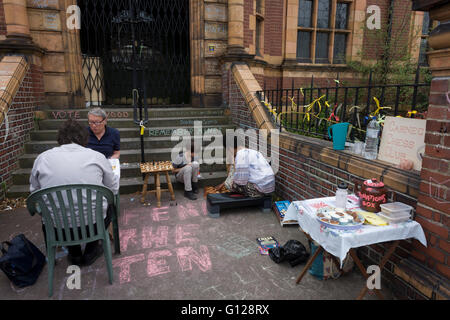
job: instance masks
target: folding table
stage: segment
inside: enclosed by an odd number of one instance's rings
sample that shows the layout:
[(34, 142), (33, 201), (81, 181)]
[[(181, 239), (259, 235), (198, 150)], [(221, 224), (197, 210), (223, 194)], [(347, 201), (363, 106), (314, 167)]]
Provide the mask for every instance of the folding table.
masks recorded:
[[(334, 206), (335, 202), (334, 197), (321, 198), (292, 202), (285, 215), (291, 217), (296, 216), (301, 230), (305, 233), (308, 239), (316, 241), (320, 246), (318, 248), (310, 258), (296, 280), (296, 285), (300, 282), (314, 261), (323, 250), (334, 256), (333, 261), (340, 270), (344, 260), (348, 252), (352, 258), (365, 279), (369, 278), (365, 268), (356, 254), (356, 248), (384, 242), (392, 242), (382, 258), (378, 266), (381, 270), (397, 248), (401, 240), (412, 238), (419, 240), (424, 246), (428, 245), (421, 225), (415, 221), (410, 220), (406, 222), (384, 226), (363, 225), (358, 230), (340, 230), (328, 227), (320, 223), (316, 215), (317, 209), (324, 206)], [(356, 299), (361, 300), (369, 289), (365, 285)], [(381, 292), (375, 289), (375, 292), (380, 299), (383, 299)]]

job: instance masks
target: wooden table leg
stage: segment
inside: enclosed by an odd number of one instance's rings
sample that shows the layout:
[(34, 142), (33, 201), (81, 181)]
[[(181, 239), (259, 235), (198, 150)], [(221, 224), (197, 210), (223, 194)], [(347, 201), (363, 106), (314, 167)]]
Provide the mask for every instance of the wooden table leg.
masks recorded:
[(302, 279), (308, 270), (311, 266), (314, 261), (317, 257), (323, 250), (322, 246), (319, 246), (318, 248), (313, 255), (308, 261), (296, 280), (296, 284), (298, 284)]
[(148, 183), (149, 177), (149, 173), (146, 173), (145, 176), (143, 184), (143, 188), (142, 192), (141, 203), (145, 203), (145, 199), (146, 199)]
[(175, 200), (175, 196), (173, 188), (170, 177), (168, 171), (165, 172), (169, 191), (171, 195), (171, 200)]
[(158, 171), (156, 174), (155, 172), (155, 182), (156, 190), (157, 206), (158, 208), (161, 207), (161, 193), (160, 180), (160, 176)]
[[(380, 273), (382, 269), (396, 249), (400, 242), (399, 240), (396, 240), (390, 247), (387, 252), (386, 252), (379, 265), (380, 271)], [(366, 271), (362, 265), (355, 252), (354, 251), (352, 256), (356, 263), (357, 263), (358, 267), (363, 274), (366, 279), (369, 277)], [(369, 289), (368, 290), (367, 284), (361, 291), (357, 298), (357, 300), (361, 300)], [(379, 298), (383, 300), (384, 298), (379, 289), (374, 289), (375, 292)]]

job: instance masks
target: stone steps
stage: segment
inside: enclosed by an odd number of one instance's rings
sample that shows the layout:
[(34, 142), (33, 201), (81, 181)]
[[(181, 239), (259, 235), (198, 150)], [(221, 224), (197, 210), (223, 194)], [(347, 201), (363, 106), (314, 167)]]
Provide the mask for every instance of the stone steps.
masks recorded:
[[(171, 148), (176, 146), (182, 141), (181, 139), (172, 141), (171, 136), (155, 137), (150, 137), (144, 136), (144, 146), (145, 150), (159, 149), (162, 148)], [(25, 144), (25, 152), (31, 154), (35, 153), (38, 154), (45, 151), (58, 146), (58, 143), (54, 140), (44, 140), (42, 141), (32, 141)], [(140, 149), (141, 147), (141, 138), (125, 138), (121, 137), (121, 150)], [(194, 143), (194, 138), (196, 142), (203, 138), (201, 136), (191, 136), (191, 143)], [(202, 142), (202, 146), (206, 147), (215, 140), (206, 140)]]
[[(151, 161), (166, 161), (171, 160), (171, 154), (172, 148), (157, 148), (149, 150), (145, 149), (145, 154), (144, 154), (146, 162)], [(120, 161), (126, 163), (141, 162), (141, 149), (129, 149), (127, 150), (121, 150)], [(21, 168), (32, 168), (34, 161), (39, 154), (37, 153), (29, 154), (31, 153), (26, 153), (19, 158), (19, 163)], [(215, 160), (208, 157), (203, 158), (203, 162), (207, 163), (211, 163)], [(223, 147), (222, 149), (222, 155), (226, 155)]]
[[(142, 191), (143, 180), (142, 176), (134, 177), (127, 177), (123, 179), (121, 175), (120, 184), (120, 194), (130, 194), (135, 192)], [(205, 172), (201, 173), (202, 178), (199, 181), (199, 187), (214, 186), (219, 184), (225, 181), (227, 175), (225, 170), (218, 172)], [(29, 189), (29, 184), (22, 184), (20, 185), (13, 185), (8, 191), (8, 197), (11, 198), (26, 197), (30, 194)], [(173, 187), (178, 190), (183, 190), (183, 185), (177, 182), (174, 175), (172, 173), (170, 176)], [(161, 188), (167, 188), (166, 176), (162, 175), (160, 176), (161, 182)], [(152, 175), (149, 180), (149, 189), (154, 188), (154, 178)]]
[[(127, 178), (138, 177), (141, 175), (140, 168), (140, 163), (138, 162), (126, 163), (128, 162), (121, 162), (121, 178)], [(18, 185), (23, 184), (28, 184), (31, 172), (32, 167), (28, 167), (26, 168), (22, 168), (16, 171), (13, 177), (13, 183)], [(226, 164), (204, 164), (204, 163), (200, 165), (200, 173), (206, 172), (205, 173), (215, 172), (226, 171)]]
[[(168, 117), (150, 118), (145, 127), (149, 128), (156, 127), (156, 126), (169, 128), (175, 126), (194, 126), (194, 122), (197, 121), (201, 122), (204, 126), (214, 126), (230, 124), (232, 122), (229, 118), (222, 116), (201, 116), (199, 117)], [(121, 119), (111, 119), (107, 122), (109, 126), (116, 128), (138, 128), (138, 125), (133, 122), (131, 118), (123, 118)], [(46, 120), (39, 120), (39, 127), (52, 130), (57, 130), (66, 119), (48, 119)], [(86, 119), (76, 119), (81, 125), (88, 125)]]
[[(195, 108), (189, 107), (157, 108), (148, 108), (149, 118), (170, 117), (196, 117), (200, 113), (204, 116), (224, 116), (224, 108)], [(87, 115), (90, 109), (73, 109), (71, 110), (43, 110), (39, 112), (43, 116), (44, 120), (57, 120), (55, 119), (65, 120), (69, 118), (82, 119), (87, 119)], [(117, 107), (119, 108), (104, 107), (106, 108), (102, 108), (107, 114), (109, 119), (121, 119), (125, 118), (129, 119), (133, 119), (133, 108)]]
[[(172, 126), (168, 127), (158, 126), (149, 127), (147, 126), (144, 133), (144, 137), (170, 137), (174, 131), (177, 133), (181, 133), (181, 130), (186, 130), (192, 134), (193, 134), (193, 127), (179, 126)], [(44, 129), (40, 130), (30, 132), (31, 141), (46, 141), (51, 140), (56, 141), (57, 129)], [(117, 128), (120, 132), (121, 138), (136, 138), (140, 137), (140, 132), (139, 128), (136, 124), (134, 127), (126, 128)], [(227, 129), (233, 129), (236, 127), (232, 124), (225, 124), (223, 125), (202, 125), (202, 131), (205, 132), (209, 130), (216, 129), (220, 130), (224, 135)]]
[[(226, 116), (223, 108), (194, 108), (187, 106), (183, 108), (177, 107), (165, 107), (149, 108), (149, 122), (146, 126), (144, 137), (145, 161), (166, 161), (171, 159), (171, 150), (182, 140), (172, 141), (172, 134), (182, 135), (187, 132), (192, 135), (191, 139), (200, 138), (201, 134), (215, 129), (225, 134), (227, 129), (234, 129), (235, 127), (228, 116)], [(36, 121), (36, 130), (30, 133), (31, 140), (25, 144), (25, 153), (19, 159), (19, 169), (13, 173), (13, 185), (8, 191), (8, 197), (28, 196), (29, 192), (29, 178), (34, 161), (38, 155), (44, 151), (57, 146), (56, 137), (59, 126), (68, 118), (74, 118), (87, 127), (87, 109), (73, 109), (71, 110), (42, 110), (38, 113), (43, 120)], [(139, 168), (139, 164), (141, 160), (140, 128), (133, 122), (133, 108), (103, 108), (109, 115), (108, 125), (119, 130), (121, 135), (121, 183), (120, 190), (122, 194), (132, 193), (142, 190), (142, 175)], [(222, 148), (222, 164), (211, 164), (211, 159), (204, 158), (200, 168), (203, 179), (200, 180), (200, 186), (210, 186), (222, 183), (226, 177), (225, 152)], [(201, 121), (201, 133), (198, 129), (194, 138), (194, 121)], [(173, 173), (171, 178), (175, 188), (182, 188), (182, 184), (176, 183)], [(161, 176), (162, 187), (167, 188), (165, 176)], [(208, 146), (212, 141), (202, 141), (203, 147)], [(152, 176), (149, 184), (155, 183)]]

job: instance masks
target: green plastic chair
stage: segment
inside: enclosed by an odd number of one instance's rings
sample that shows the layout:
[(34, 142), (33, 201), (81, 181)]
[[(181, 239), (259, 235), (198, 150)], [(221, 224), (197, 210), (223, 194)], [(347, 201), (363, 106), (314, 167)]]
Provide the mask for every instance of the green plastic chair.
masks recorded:
[[(103, 240), (103, 246), (109, 279), (109, 284), (113, 283), (112, 255), (111, 251), (109, 233), (105, 227), (103, 215), (103, 199), (105, 198), (113, 208), (112, 220), (115, 248), (115, 254), (120, 253), (120, 248), (118, 222), (117, 216), (118, 196), (114, 196), (113, 192), (104, 186), (84, 184), (75, 184), (73, 185), (57, 186), (39, 190), (33, 193), (28, 197), (26, 202), (29, 213), (33, 216), (37, 213), (41, 215), (46, 226), (54, 226), (54, 228), (50, 227), (46, 227), (48, 270), (49, 297), (53, 296), (53, 280), (56, 248), (59, 246), (68, 246), (77, 245), (98, 240)], [(77, 224), (74, 209), (79, 209), (79, 219), (81, 232), (75, 232)], [(85, 217), (82, 196), (85, 195), (86, 200), (87, 222)], [(70, 232), (69, 218), (75, 228)], [(97, 227), (97, 233), (95, 233), (94, 223)]]

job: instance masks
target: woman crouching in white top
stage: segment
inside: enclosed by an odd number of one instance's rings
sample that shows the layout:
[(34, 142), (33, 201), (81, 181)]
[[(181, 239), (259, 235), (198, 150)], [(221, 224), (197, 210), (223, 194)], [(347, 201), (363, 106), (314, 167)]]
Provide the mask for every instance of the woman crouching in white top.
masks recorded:
[[(238, 145), (237, 137), (235, 135), (233, 146), (227, 146), (227, 149), (233, 147), (234, 155), (234, 164), (231, 165), (228, 172), (228, 176), (225, 182), (215, 188), (218, 190), (224, 186), (230, 191), (242, 194), (251, 197), (261, 197), (272, 193), (275, 189), (275, 175), (269, 163), (261, 153), (255, 150), (246, 148), (242, 145)], [(227, 140), (224, 136), (224, 142)]]

